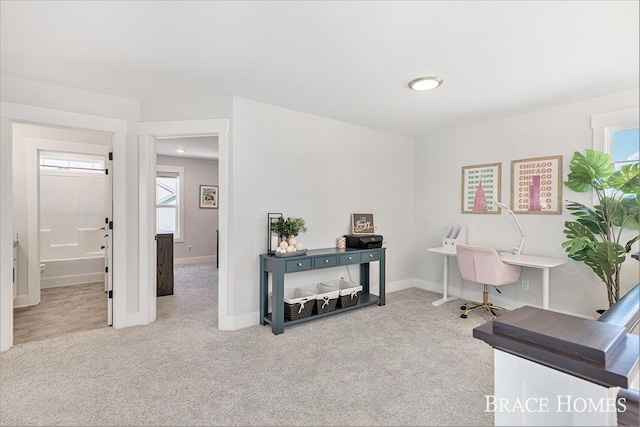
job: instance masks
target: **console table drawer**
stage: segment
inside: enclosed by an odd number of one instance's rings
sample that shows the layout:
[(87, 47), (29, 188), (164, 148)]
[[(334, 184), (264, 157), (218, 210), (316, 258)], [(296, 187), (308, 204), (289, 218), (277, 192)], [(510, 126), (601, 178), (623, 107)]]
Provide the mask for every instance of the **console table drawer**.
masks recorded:
[(360, 254), (358, 253), (351, 253), (349, 254), (345, 254), (339, 255), (339, 263), (340, 265), (351, 264), (360, 263)]
[(312, 268), (312, 263), (310, 258), (304, 258), (306, 259), (292, 260), (286, 262), (286, 272), (293, 272), (298, 271), (307, 270)]
[(380, 259), (380, 251), (371, 251), (367, 252), (362, 252), (361, 255), (361, 262), (365, 262), (376, 261)]
[(313, 268), (321, 268), (325, 267), (336, 266), (338, 263), (338, 259), (336, 255), (326, 255), (328, 256), (315, 257), (313, 258), (314, 262), (313, 266), (315, 267)]

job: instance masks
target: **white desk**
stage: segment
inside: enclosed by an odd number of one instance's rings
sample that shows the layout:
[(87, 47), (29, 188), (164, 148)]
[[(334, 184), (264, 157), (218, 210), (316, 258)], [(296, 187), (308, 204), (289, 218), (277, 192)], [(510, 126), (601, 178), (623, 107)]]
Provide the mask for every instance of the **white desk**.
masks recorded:
[(542, 309), (549, 309), (549, 286), (550, 288), (549, 271), (550, 268), (559, 266), (567, 263), (568, 259), (561, 259), (545, 257), (526, 255), (522, 254), (518, 255), (506, 252), (501, 252), (500, 255), (503, 262), (510, 264), (526, 267), (537, 268), (542, 270)]
[(443, 297), (438, 300), (433, 302), (432, 305), (437, 306), (441, 305), (445, 303), (453, 301), (458, 297), (448, 296), (448, 264), (449, 256), (455, 256), (457, 255), (446, 250), (442, 247), (438, 247), (436, 248), (428, 248), (427, 250), (431, 252), (435, 252), (444, 255), (443, 280)]
[[(500, 255), (503, 262), (524, 267), (537, 268), (542, 270), (542, 309), (549, 309), (549, 286), (550, 288), (549, 271), (550, 268), (559, 266), (567, 263), (568, 259), (561, 259), (520, 254), (518, 255), (506, 252), (501, 252)], [(458, 298), (455, 297), (449, 297), (447, 293), (448, 285), (448, 260), (449, 256), (456, 256), (456, 254), (447, 251), (442, 247), (436, 248), (428, 248), (428, 251), (445, 255), (444, 260), (443, 291), (443, 298), (432, 303), (435, 307)]]

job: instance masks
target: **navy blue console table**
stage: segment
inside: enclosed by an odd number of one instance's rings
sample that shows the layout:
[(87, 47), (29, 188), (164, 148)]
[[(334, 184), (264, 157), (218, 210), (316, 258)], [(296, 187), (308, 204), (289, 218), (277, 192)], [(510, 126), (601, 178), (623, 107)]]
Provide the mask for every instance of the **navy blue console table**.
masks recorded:
[[(345, 249), (330, 248), (326, 249), (310, 250), (304, 256), (284, 257), (264, 254), (260, 255), (260, 321), (262, 325), (271, 324), (272, 332), (277, 335), (283, 333), (284, 327), (330, 315), (336, 314), (370, 305), (376, 304), (381, 306), (385, 305), (385, 248), (365, 249)], [(289, 321), (284, 319), (284, 275), (289, 273), (360, 264), (360, 280), (363, 290), (356, 305), (296, 320)], [(370, 264), (374, 261), (379, 261), (379, 295), (370, 294)], [(270, 272), (272, 276), (272, 313), (268, 312), (269, 297), (268, 280)]]

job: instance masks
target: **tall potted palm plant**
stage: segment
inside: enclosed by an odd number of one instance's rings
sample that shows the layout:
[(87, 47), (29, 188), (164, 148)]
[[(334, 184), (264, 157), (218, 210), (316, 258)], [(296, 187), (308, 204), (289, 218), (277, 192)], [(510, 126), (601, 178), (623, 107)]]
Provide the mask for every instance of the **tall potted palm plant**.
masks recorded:
[(571, 259), (583, 262), (592, 269), (606, 285), (609, 307), (620, 299), (620, 269), (634, 242), (640, 239), (638, 234), (623, 244), (622, 232), (626, 228), (640, 231), (640, 162), (626, 164), (616, 171), (608, 154), (595, 150), (586, 149), (584, 155), (576, 151), (569, 165), (570, 172), (564, 184), (573, 191), (580, 192), (595, 191), (598, 202), (593, 208), (580, 203), (568, 201), (567, 209), (578, 218), (574, 221), (566, 221), (564, 231), (567, 241), (561, 243)]

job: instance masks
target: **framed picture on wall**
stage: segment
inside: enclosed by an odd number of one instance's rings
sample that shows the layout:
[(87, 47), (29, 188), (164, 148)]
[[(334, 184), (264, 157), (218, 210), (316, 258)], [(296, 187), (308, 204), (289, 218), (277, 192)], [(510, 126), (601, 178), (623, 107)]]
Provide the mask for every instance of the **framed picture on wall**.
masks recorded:
[(499, 214), (499, 208), (495, 202), (500, 202), (501, 188), (501, 163), (493, 163), (480, 165), (466, 166), (462, 168), (462, 213)]
[(200, 208), (209, 208), (218, 209), (218, 186), (206, 185), (200, 185)]
[(511, 208), (515, 213), (536, 214), (562, 214), (561, 200), (562, 196), (562, 155), (554, 156), (516, 160), (511, 161)]
[(374, 234), (375, 230), (373, 214), (369, 213), (352, 213), (352, 234), (357, 235), (361, 235)]

